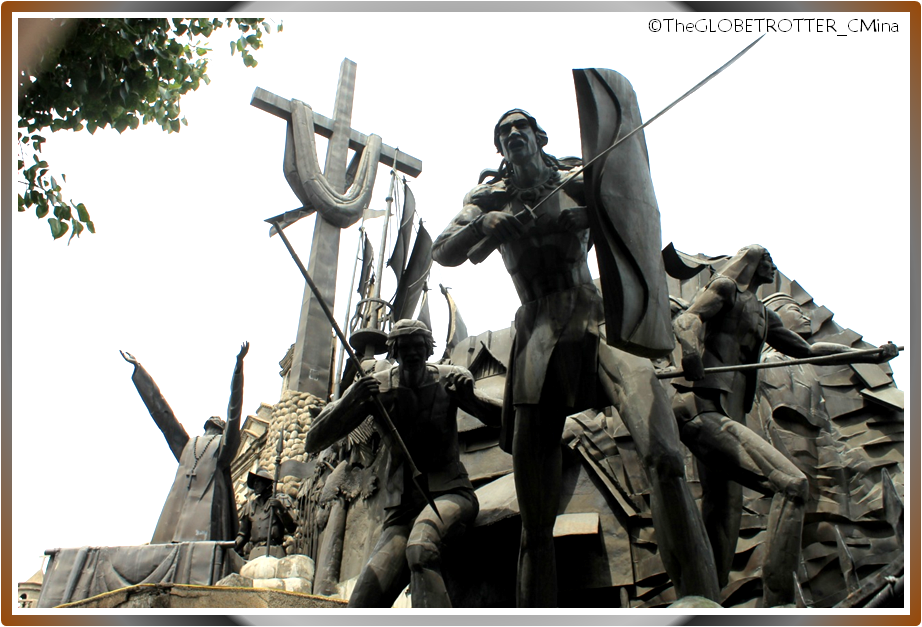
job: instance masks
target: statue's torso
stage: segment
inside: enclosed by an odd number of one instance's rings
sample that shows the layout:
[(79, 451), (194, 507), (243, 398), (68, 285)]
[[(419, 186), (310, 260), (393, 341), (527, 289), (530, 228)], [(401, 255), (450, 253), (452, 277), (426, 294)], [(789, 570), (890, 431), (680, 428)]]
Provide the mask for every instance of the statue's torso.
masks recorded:
[[(512, 279), (520, 299), (524, 303), (539, 299), (555, 292), (563, 291), (591, 281), (587, 261), (589, 245), (589, 229), (583, 229), (574, 233), (562, 228), (558, 223), (562, 210), (581, 205), (565, 189), (546, 200), (537, 211), (537, 219), (527, 222), (524, 236), (502, 245), (500, 249), (506, 268)], [(502, 209), (503, 213), (516, 214), (524, 210), (524, 203), (512, 196)]]
[[(272, 519), (273, 541), (279, 541), (285, 536), (279, 517), (270, 513), (270, 509), (266, 507), (268, 497), (259, 496), (247, 502), (245, 508), (244, 515), (249, 517), (251, 525), (249, 540), (255, 544), (260, 543), (265, 543), (269, 537), (270, 519)], [(277, 494), (276, 496), (285, 508), (291, 510), (292, 504), (287, 495)]]
[[(702, 360), (705, 368), (757, 363), (767, 333), (767, 320), (764, 306), (752, 292), (739, 292), (734, 288), (732, 301), (718, 314), (706, 321)], [(740, 421), (752, 406), (757, 378), (756, 372), (734, 372), (710, 373), (703, 379), (690, 384), (696, 390), (719, 390), (719, 403), (726, 415)]]
[(734, 300), (724, 311), (706, 322), (705, 339), (704, 366), (709, 367), (757, 363), (760, 359), (761, 350), (766, 336), (767, 322), (764, 307), (755, 294), (747, 291), (743, 292), (736, 291)]
[[(388, 381), (381, 394), (381, 399), (412, 456), (419, 470), (425, 475), (430, 490), (434, 492), (445, 491), (461, 487), (469, 488), (471, 483), (460, 459), (457, 429), (457, 406), (447, 390), (443, 377), (452, 367), (428, 365), (426, 380), (420, 385), (412, 388), (401, 384), (398, 378), (398, 367), (378, 373), (376, 377), (383, 383)], [(395, 495), (411, 489), (412, 480), (409, 466), (403, 463), (403, 457), (397, 452), (395, 444), (391, 442), (390, 449), (395, 456), (391, 461), (388, 480), (389, 491)]]

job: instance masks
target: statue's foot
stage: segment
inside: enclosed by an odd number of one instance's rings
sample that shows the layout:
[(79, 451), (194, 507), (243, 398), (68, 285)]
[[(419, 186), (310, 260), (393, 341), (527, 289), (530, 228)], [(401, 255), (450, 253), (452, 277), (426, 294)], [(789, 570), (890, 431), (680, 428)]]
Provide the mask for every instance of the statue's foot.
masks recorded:
[(669, 606), (669, 608), (721, 608), (722, 606), (714, 601), (705, 597), (699, 596), (687, 596), (679, 599)]

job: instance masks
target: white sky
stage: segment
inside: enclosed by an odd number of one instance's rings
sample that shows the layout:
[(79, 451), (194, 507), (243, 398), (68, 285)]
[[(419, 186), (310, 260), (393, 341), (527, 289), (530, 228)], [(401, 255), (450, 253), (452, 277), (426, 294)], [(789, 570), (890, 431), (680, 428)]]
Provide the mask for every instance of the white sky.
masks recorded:
[[(28, 214), (13, 216), (13, 349), (14, 586), (40, 567), (44, 550), (56, 547), (136, 545), (149, 540), (175, 473), (175, 461), (135, 390), (118, 349), (130, 351), (144, 364), (191, 435), (200, 433), (206, 417), (225, 413), (234, 358), (243, 339), (252, 343), (245, 365), (245, 414), (280, 398), (279, 363), (294, 338), (304, 281), (278, 238), (269, 239), (265, 218), (300, 206), (281, 174), (285, 122), (248, 105), (256, 86), (309, 103), (317, 112), (331, 117), (340, 62), (346, 56), (358, 64), (352, 127), (423, 160), (423, 174), (410, 184), (433, 239), (452, 218), (482, 169), (498, 165), (491, 134), (499, 113), (518, 106), (532, 113), (550, 136), (548, 151), (560, 157), (580, 153), (572, 67), (614, 68), (632, 81), (646, 120), (758, 37), (743, 33), (651, 33), (649, 19), (683, 16), (677, 13), (497, 13), (283, 14), (284, 32), (267, 36), (255, 70), (228, 56), (227, 31), (212, 38), (211, 83), (181, 101), (189, 126), (169, 136), (153, 124), (134, 132), (58, 133), (49, 138), (43, 156), (67, 177), (66, 196), (87, 205), (99, 232), (66, 245), (51, 241), (47, 225)], [(770, 249), (778, 267), (836, 314), (835, 320), (875, 343), (909, 343), (909, 14), (880, 14), (882, 20), (899, 23), (899, 33), (848, 33), (847, 20), (868, 14), (742, 14), (683, 14), (688, 17), (834, 18), (839, 34), (771, 33), (736, 64), (645, 131), (662, 219), (663, 240), (688, 253), (725, 254), (755, 242)], [(496, 255), (481, 266), (433, 267), (430, 286), (449, 285), (471, 334), (508, 326), (519, 302)], [(343, 232), (336, 314), (342, 322), (358, 225)], [(313, 217), (286, 231), (303, 259), (308, 258)], [(445, 305), (436, 288), (431, 305), (438, 351), (445, 342)], [(909, 394), (909, 351), (893, 361), (898, 383)], [(389, 169), (380, 166), (373, 208), (383, 208)], [(393, 274), (385, 268), (385, 296), (394, 293)]]

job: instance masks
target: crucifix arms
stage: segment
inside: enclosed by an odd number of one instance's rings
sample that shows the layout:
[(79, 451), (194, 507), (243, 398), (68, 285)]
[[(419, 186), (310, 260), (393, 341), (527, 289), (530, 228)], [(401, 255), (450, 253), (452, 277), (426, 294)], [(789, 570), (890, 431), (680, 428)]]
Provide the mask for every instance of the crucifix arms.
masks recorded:
[[(256, 88), (251, 99), (251, 105), (290, 122), (292, 118), (292, 102), (288, 100), (261, 88)], [(389, 166), (412, 177), (417, 177), (422, 171), (422, 162), (418, 159), (387, 145), (382, 144), (379, 160), (382, 164)], [(333, 120), (313, 111), (313, 122), (316, 133), (328, 139), (333, 135)], [(349, 148), (357, 152), (361, 151), (369, 142), (368, 136), (349, 128)]]

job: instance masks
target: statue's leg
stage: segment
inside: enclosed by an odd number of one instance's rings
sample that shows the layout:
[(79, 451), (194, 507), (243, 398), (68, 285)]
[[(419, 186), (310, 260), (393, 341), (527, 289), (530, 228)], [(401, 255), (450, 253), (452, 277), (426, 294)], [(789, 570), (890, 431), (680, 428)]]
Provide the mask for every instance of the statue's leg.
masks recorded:
[(704, 412), (682, 426), (682, 440), (703, 463), (743, 485), (767, 495), (774, 495), (769, 517), (763, 567), (763, 600), (766, 607), (794, 603), (794, 574), (799, 563), (802, 532), (808, 486), (807, 478), (790, 460), (747, 427), (717, 412)]
[(604, 344), (599, 346), (600, 359), (600, 380), (613, 405), (617, 408), (632, 436), (652, 487), (652, 513), (659, 552), (679, 597), (697, 595), (719, 602), (719, 590), (714, 559), (701, 516), (687, 486), (684, 469), (684, 458), (679, 445), (678, 429), (664, 389), (656, 378), (651, 361), (610, 348)]
[(513, 463), (516, 492), (521, 515), (522, 526), (517, 579), (517, 607), (557, 607), (557, 594), (556, 558), (553, 541), (553, 531), (560, 499), (562, 454), (560, 441), (565, 417), (562, 412), (558, 415), (546, 410), (544, 405), (521, 405), (516, 407), (516, 422), (513, 440)]
[(738, 539), (742, 512), (742, 490), (740, 484), (730, 480), (723, 468), (712, 468), (696, 460), (702, 491), (701, 507), (703, 520), (714, 555), (718, 577), (718, 584), (722, 590), (727, 584)]
[(359, 575), (349, 601), (349, 607), (391, 607), (410, 579), (406, 556), (407, 537), (410, 531), (409, 524), (384, 526), (370, 559)]
[(477, 499), (473, 494), (466, 492), (442, 494), (434, 499), (442, 519), (427, 505), (416, 519), (410, 533), (406, 551), (411, 577), (412, 604), (414, 608), (439, 608), (452, 606), (441, 571), (441, 548), (444, 542), (461, 535), (473, 523), (478, 511)]

